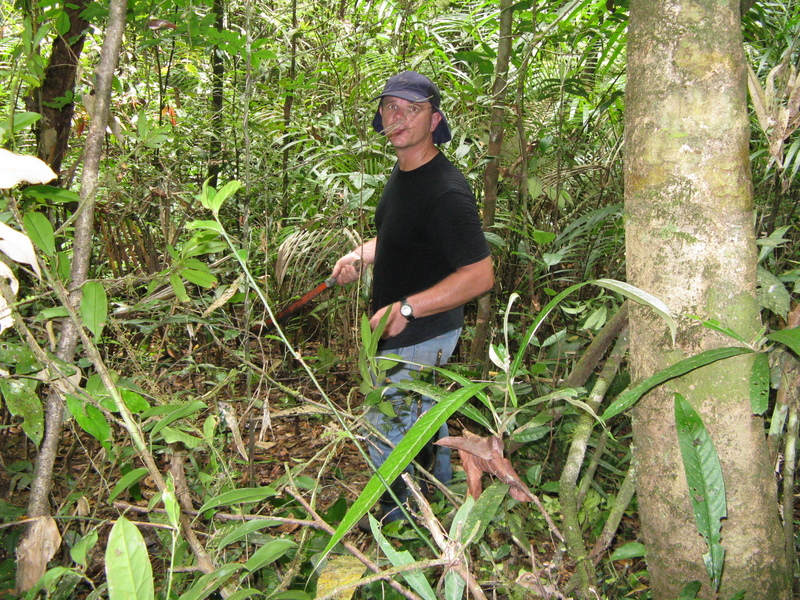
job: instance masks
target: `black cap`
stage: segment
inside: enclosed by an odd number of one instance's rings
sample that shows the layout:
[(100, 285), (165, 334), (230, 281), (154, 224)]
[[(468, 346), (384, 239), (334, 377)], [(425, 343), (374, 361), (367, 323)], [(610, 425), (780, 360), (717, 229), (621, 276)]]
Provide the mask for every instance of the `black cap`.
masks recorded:
[[(430, 102), (434, 110), (440, 114), (441, 119), (433, 134), (433, 143), (442, 144), (451, 140), (452, 136), (445, 116), (439, 107), (441, 98), (440, 92), (434, 83), (426, 77), (414, 71), (406, 71), (390, 78), (387, 82), (382, 93), (375, 97), (375, 99), (391, 96), (403, 99), (412, 102)], [(383, 123), (379, 109), (372, 121), (373, 128), (379, 133), (383, 132)]]

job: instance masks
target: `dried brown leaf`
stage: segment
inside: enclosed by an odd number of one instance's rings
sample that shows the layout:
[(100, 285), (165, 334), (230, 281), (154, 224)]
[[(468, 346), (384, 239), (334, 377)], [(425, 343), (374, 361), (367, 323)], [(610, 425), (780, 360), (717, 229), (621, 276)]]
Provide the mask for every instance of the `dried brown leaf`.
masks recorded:
[(20, 594), (28, 591), (36, 584), (46, 571), (48, 562), (53, 558), (61, 543), (61, 537), (55, 520), (49, 516), (43, 516), (35, 519), (16, 551), (18, 571), (16, 593)]
[(533, 501), (534, 497), (527, 486), (516, 473), (510, 461), (503, 456), (503, 442), (498, 436), (482, 437), (465, 430), (463, 437), (451, 436), (437, 440), (436, 444), (458, 450), (462, 465), (465, 471), (469, 495), (476, 499), (480, 496), (482, 489), (481, 480), (483, 473), (489, 473), (510, 486), (509, 492), (513, 498), (521, 502)]

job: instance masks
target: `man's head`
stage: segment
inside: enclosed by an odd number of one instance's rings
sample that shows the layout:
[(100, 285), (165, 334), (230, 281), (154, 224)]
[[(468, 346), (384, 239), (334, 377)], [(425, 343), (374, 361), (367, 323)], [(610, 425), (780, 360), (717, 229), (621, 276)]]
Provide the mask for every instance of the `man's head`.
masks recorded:
[[(452, 136), (444, 114), (439, 107), (441, 98), (440, 92), (434, 83), (426, 77), (414, 71), (406, 71), (390, 78), (387, 82), (382, 93), (375, 97), (380, 99), (389, 98), (398, 98), (414, 104), (421, 104), (430, 103), (431, 109), (441, 117), (438, 124), (433, 132), (433, 144), (442, 144), (451, 140)], [(384, 125), (380, 106), (372, 122), (373, 128), (380, 133), (384, 133)]]

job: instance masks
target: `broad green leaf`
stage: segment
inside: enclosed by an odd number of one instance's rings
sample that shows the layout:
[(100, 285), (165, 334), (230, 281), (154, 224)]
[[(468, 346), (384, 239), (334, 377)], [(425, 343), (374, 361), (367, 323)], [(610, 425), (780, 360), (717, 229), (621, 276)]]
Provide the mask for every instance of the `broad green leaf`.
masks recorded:
[(684, 466), (691, 504), (695, 515), (698, 533), (703, 536), (709, 548), (709, 552), (703, 556), (709, 578), (715, 591), (719, 589), (723, 566), (725, 551), (721, 544), (721, 520), (727, 517), (727, 508), (724, 484), (721, 467), (714, 445), (701, 418), (691, 405), (681, 395), (675, 394), (675, 416), (678, 439)]
[(145, 477), (148, 473), (148, 468), (141, 468), (133, 469), (121, 477), (119, 481), (115, 485), (110, 494), (108, 499), (108, 503), (111, 504), (121, 493), (125, 491)]
[(496, 515), (509, 490), (509, 486), (501, 482), (495, 482), (483, 491), (466, 518), (463, 530), (464, 542), (467, 536), (472, 536), (472, 541), (481, 540), (486, 529)]
[(643, 543), (637, 542), (630, 542), (617, 548), (610, 557), (612, 561), (619, 560), (623, 560), (635, 558), (640, 558), (646, 556), (646, 549)]
[(186, 291), (185, 285), (183, 283), (181, 276), (178, 272), (172, 272), (170, 275), (170, 283), (172, 287), (175, 294), (179, 301), (184, 302), (189, 302), (190, 299)]
[(468, 400), (489, 384), (485, 382), (471, 384), (456, 391), (437, 403), (418, 420), (391, 453), (377, 472), (370, 479), (339, 525), (323, 553), (326, 554), (368, 511), (377, 501), (387, 485), (394, 481), (425, 445), (435, 434), (443, 423)]
[(216, 221), (210, 220), (195, 220), (188, 223), (187, 228), (190, 229), (204, 229), (212, 231), (219, 233), (223, 232), (222, 226)]
[(183, 593), (178, 600), (202, 600), (212, 594), (234, 574), (242, 568), (242, 565), (238, 563), (232, 563), (224, 565), (211, 573), (203, 575), (199, 578), (190, 589)]
[(653, 375), (634, 387), (622, 393), (606, 410), (600, 418), (605, 421), (625, 411), (638, 401), (641, 397), (652, 389), (671, 379), (684, 375), (694, 370), (724, 359), (743, 354), (753, 352), (749, 348), (737, 347), (727, 347), (706, 351), (681, 361)]
[(119, 517), (110, 532), (105, 555), (105, 567), (108, 590), (109, 600), (154, 600), (154, 585), (152, 568), (144, 540), (137, 527), (124, 517)]
[(796, 328), (788, 329), (779, 330), (767, 335), (767, 339), (786, 345), (790, 349), (797, 355), (800, 356), (800, 329)]
[(181, 276), (183, 277), (193, 284), (206, 288), (212, 288), (217, 282), (217, 278), (211, 273), (189, 268), (182, 268), (180, 271)]
[[(415, 561), (410, 552), (406, 550), (398, 551), (394, 547), (385, 537), (381, 531), (379, 522), (371, 515), (369, 515), (369, 521), (371, 530), (374, 538), (378, 545), (394, 567), (400, 567), (412, 564)], [(415, 592), (425, 600), (436, 600), (435, 593), (421, 571), (409, 571), (403, 573), (402, 577)]]
[(222, 549), (232, 543), (236, 542), (257, 531), (263, 528), (277, 526), (282, 522), (266, 518), (248, 521), (237, 527), (232, 531), (227, 534), (216, 544), (217, 548)]
[(107, 321), (108, 300), (104, 287), (100, 282), (90, 281), (82, 286), (82, 297), (80, 305), (80, 315), (84, 324), (92, 333), (96, 339), (100, 337), (103, 328)]
[(179, 442), (185, 445), (189, 449), (193, 449), (204, 443), (203, 439), (174, 428), (168, 427), (163, 427), (160, 432), (165, 442), (169, 444)]
[(127, 408), (134, 414), (142, 413), (144, 411), (150, 408), (149, 402), (143, 397), (135, 391), (123, 388), (119, 388), (119, 392)]
[(71, 394), (66, 394), (66, 403), (69, 411), (82, 429), (91, 435), (105, 446), (111, 438), (111, 428), (103, 413), (95, 406), (76, 396)]
[(79, 194), (73, 191), (48, 185), (35, 185), (28, 186), (21, 191), (24, 196), (28, 196), (34, 198), (41, 199), (60, 204), (72, 202), (79, 202), (80, 198)]
[(779, 317), (785, 319), (790, 309), (791, 301), (791, 297), (785, 285), (774, 275), (759, 265), (757, 275), (757, 296), (760, 306), (769, 310)]
[(703, 585), (698, 581), (693, 581), (688, 583), (682, 588), (679, 596), (677, 600), (696, 600), (697, 596)]
[(769, 357), (767, 353), (757, 353), (754, 359), (751, 372), (750, 383), (750, 391), (751, 409), (753, 414), (762, 415), (767, 411), (769, 401), (770, 377)]
[(283, 556), (290, 550), (298, 546), (292, 539), (279, 538), (270, 541), (256, 551), (244, 565), (245, 569), (252, 573), (274, 562)]
[(85, 569), (88, 563), (87, 558), (88, 552), (94, 547), (98, 540), (99, 536), (97, 530), (92, 530), (74, 543), (70, 549), (70, 556), (75, 563)]
[[(157, 407), (161, 409), (169, 408), (169, 410), (163, 411), (159, 411), (160, 419), (153, 427), (150, 433), (152, 437), (159, 432), (163, 428), (168, 426), (176, 420), (192, 414), (207, 407), (205, 403), (199, 400), (197, 400), (185, 405), (172, 405), (165, 407)], [(146, 411), (142, 415), (143, 418), (148, 418), (155, 411)]]
[(55, 255), (56, 250), (55, 245), (54, 230), (52, 225), (46, 216), (38, 212), (29, 212), (24, 215), (23, 222), (28, 235), (33, 243), (46, 255), (51, 257)]
[(1, 378), (0, 383), (0, 390), (6, 402), (6, 406), (11, 414), (23, 418), (22, 429), (37, 447), (42, 439), (44, 431), (44, 414), (41, 400), (36, 392), (37, 384), (36, 380), (24, 378)]
[(255, 502), (259, 502), (267, 498), (277, 495), (276, 490), (270, 487), (260, 487), (256, 488), (241, 488), (225, 492), (208, 501), (197, 512), (202, 513), (213, 508), (226, 505)]

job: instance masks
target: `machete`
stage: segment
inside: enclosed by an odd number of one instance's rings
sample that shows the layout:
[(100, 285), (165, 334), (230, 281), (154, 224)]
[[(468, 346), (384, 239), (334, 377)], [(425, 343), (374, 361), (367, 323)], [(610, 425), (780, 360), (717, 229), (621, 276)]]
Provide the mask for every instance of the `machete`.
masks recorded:
[(263, 323), (259, 323), (251, 328), (252, 333), (258, 333), (272, 326), (277, 322), (281, 322), (293, 314), (317, 296), (326, 290), (336, 285), (336, 278), (329, 278), (324, 281), (276, 314), (273, 319), (269, 319)]

